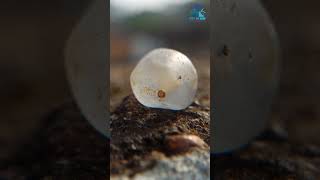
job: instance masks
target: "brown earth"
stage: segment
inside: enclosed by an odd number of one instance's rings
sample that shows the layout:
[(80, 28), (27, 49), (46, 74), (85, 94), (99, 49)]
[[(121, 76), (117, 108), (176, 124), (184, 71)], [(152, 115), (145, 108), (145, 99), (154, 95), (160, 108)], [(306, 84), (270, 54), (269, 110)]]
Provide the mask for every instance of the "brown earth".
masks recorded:
[(169, 136), (190, 134), (198, 136), (208, 144), (209, 144), (210, 138), (209, 134), (210, 122), (209, 108), (194, 103), (186, 109), (181, 111), (177, 111), (161, 109), (148, 108), (139, 103), (132, 94), (124, 99), (120, 106), (111, 114), (111, 121), (110, 125), (111, 133), (110, 158), (111, 174), (120, 174), (126, 171), (133, 174), (152, 166), (153, 160), (158, 158), (154, 151), (160, 152), (168, 156), (171, 154), (170, 149), (165, 141)]

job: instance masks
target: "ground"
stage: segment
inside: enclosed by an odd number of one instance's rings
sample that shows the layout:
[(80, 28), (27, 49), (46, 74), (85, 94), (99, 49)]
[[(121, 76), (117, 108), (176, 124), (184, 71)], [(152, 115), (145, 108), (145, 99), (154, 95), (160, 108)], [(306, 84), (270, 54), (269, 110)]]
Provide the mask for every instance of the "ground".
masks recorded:
[(92, 179), (97, 180), (105, 180), (105, 178), (109, 176), (109, 150), (108, 141), (94, 130), (82, 115), (74, 102), (70, 101), (53, 110), (44, 118), (45, 124), (38, 132), (34, 134), (32, 142), (27, 143), (20, 150), (15, 158), (7, 162), (1, 162), (0, 171), (0, 179), (31, 179), (58, 180), (71, 179), (88, 180)]
[[(133, 95), (129, 95), (112, 114), (110, 127), (111, 131), (111, 150), (110, 154), (111, 174), (121, 174), (129, 171), (130, 174), (134, 174), (139, 171), (142, 171), (148, 168), (148, 166), (152, 166), (152, 160), (157, 159), (160, 155), (152, 153), (156, 151), (167, 156), (175, 154), (172, 150), (176, 150), (176, 147), (172, 147), (180, 142), (183, 147), (178, 149), (179, 152), (189, 148), (188, 141), (185, 136), (190, 135), (194, 135), (201, 138), (202, 140), (199, 139), (199, 143), (205, 140), (207, 152), (209, 155), (209, 146), (208, 146), (210, 139), (209, 131), (210, 127), (209, 108), (204, 107), (194, 103), (185, 110), (181, 111), (176, 111), (161, 109), (156, 109), (145, 107), (137, 101)], [(171, 146), (169, 141), (176, 141)], [(198, 144), (198, 142), (190, 142), (194, 144)]]

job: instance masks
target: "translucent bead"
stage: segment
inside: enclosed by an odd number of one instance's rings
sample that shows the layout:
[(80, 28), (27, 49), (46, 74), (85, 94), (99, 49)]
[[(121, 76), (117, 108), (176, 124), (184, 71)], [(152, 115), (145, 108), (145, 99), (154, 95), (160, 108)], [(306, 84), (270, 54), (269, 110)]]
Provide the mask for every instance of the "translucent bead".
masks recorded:
[(186, 109), (193, 101), (197, 90), (198, 80), (197, 72), (193, 64), (187, 56), (173, 49), (160, 48), (151, 51), (143, 57), (131, 73), (130, 79), (131, 87), (135, 96), (140, 103), (148, 107), (157, 108), (176, 110)]

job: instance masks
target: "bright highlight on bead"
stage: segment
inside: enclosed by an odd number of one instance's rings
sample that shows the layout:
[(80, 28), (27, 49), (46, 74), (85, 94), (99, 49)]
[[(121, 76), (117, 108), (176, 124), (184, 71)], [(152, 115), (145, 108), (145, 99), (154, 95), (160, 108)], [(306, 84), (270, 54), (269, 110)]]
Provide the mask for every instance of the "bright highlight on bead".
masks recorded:
[(132, 90), (135, 96), (140, 103), (148, 107), (157, 108), (177, 110), (185, 109), (187, 107), (193, 102), (197, 90), (198, 80), (196, 69), (188, 57), (181, 53), (172, 49), (160, 48), (151, 51), (143, 57), (131, 73), (130, 80)]

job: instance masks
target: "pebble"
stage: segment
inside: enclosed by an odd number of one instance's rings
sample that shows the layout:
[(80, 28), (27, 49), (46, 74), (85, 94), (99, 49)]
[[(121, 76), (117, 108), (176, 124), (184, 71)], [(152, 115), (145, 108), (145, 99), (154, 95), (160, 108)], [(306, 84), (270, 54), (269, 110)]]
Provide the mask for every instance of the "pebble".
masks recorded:
[(175, 154), (180, 153), (186, 152), (195, 147), (202, 148), (209, 148), (207, 144), (199, 137), (195, 135), (170, 135), (172, 136), (167, 136), (165, 140), (165, 144), (168, 152)]

